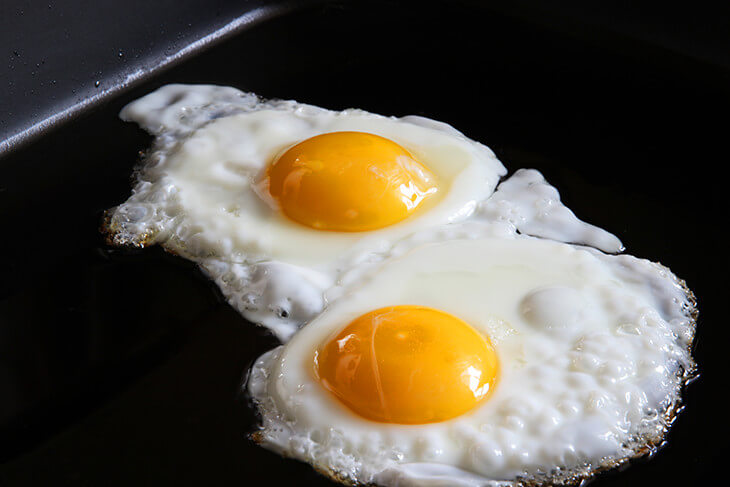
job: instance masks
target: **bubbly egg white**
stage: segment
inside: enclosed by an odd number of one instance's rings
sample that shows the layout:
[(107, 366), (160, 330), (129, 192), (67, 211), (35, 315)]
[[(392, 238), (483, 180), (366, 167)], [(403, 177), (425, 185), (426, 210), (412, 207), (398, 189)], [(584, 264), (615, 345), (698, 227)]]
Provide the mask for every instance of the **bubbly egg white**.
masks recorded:
[[(520, 479), (560, 479), (584, 475), (598, 468), (617, 464), (662, 441), (685, 380), (691, 375), (695, 365), (688, 351), (694, 333), (693, 298), (680, 281), (663, 266), (629, 256), (609, 256), (594, 250), (516, 234), (508, 221), (489, 226), (465, 224), (412, 240), (390, 259), (359, 273), (352, 286), (285, 345), (265, 354), (255, 364), (247, 386), (262, 413), (263, 423), (257, 438), (265, 447), (308, 462), (344, 481), (393, 485), (510, 485)], [(381, 424), (360, 418), (327, 392), (315, 379), (312, 366), (313, 352), (335, 332), (360, 315), (380, 307), (406, 304), (424, 305), (452, 313), (491, 338), (500, 359), (501, 375), (492, 396), (469, 413), (442, 423), (418, 425)]]
[[(195, 262), (215, 281), (232, 306), (250, 321), (265, 325), (283, 341), (326, 306), (326, 296), (348, 271), (362, 264), (386, 259), (397, 241), (422, 230), (469, 219), (486, 224), (507, 221), (522, 233), (589, 245), (608, 252), (621, 251), (621, 242), (611, 234), (581, 221), (560, 202), (558, 192), (536, 171), (520, 171), (500, 185), (493, 197), (489, 198), (505, 169), (488, 148), (469, 139), (448, 124), (416, 116), (385, 117), (358, 110), (332, 111), (291, 101), (260, 101), (255, 95), (227, 87), (207, 85), (167, 85), (126, 106), (119, 115), (125, 120), (133, 121), (157, 137), (136, 173), (136, 183), (130, 199), (108, 212), (105, 228), (114, 244), (144, 246), (156, 243)], [(374, 232), (342, 233), (317, 231), (291, 222), (264, 201), (256, 189), (256, 180), (268, 163), (289, 146), (322, 132), (357, 130), (382, 135), (406, 147), (436, 175), (442, 188), (435, 204), (400, 223)]]

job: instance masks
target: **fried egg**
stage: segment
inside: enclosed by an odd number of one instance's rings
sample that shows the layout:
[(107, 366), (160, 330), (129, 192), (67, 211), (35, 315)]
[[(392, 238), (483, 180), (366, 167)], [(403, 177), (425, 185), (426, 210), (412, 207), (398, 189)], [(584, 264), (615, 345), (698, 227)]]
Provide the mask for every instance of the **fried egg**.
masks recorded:
[(666, 267), (627, 255), (613, 256), (588, 248), (518, 234), (507, 220), (488, 225), (458, 224), (403, 241), (390, 259), (359, 272), (345, 291), (287, 343), (263, 355), (253, 366), (247, 386), (262, 416), (262, 426), (253, 437), (265, 447), (306, 462), (335, 479), (348, 483), (389, 485), (472, 486), (575, 482), (652, 450), (661, 443), (679, 405), (681, 389), (696, 369), (689, 350), (693, 339), (696, 315), (693, 294)]
[(230, 301), (247, 319), (267, 325), (283, 339), (324, 306), (323, 291), (332, 286), (342, 271), (389, 248), (396, 240), (421, 229), (462, 220), (473, 214), (478, 204), (489, 196), (506, 170), (486, 146), (470, 140), (448, 125), (419, 117), (386, 117), (359, 110), (332, 111), (291, 101), (260, 101), (255, 95), (224, 87), (211, 86), (167, 85), (123, 108), (121, 118), (136, 122), (156, 136), (155, 144), (137, 172), (133, 196), (107, 214), (105, 228), (113, 244), (143, 246), (158, 243), (170, 251), (196, 261), (214, 278)]
[(204, 85), (168, 85), (126, 106), (120, 115), (156, 136), (136, 172), (133, 195), (106, 214), (104, 228), (111, 244), (141, 246), (156, 244), (197, 263), (217, 284), (232, 306), (249, 320), (266, 326), (285, 343), (256, 360), (246, 385), (263, 418), (255, 439), (269, 449), (305, 461), (343, 483), (395, 485), (515, 485), (520, 482), (574, 482), (653, 450), (662, 441), (679, 406), (682, 386), (695, 374), (690, 351), (696, 320), (694, 296), (681, 281), (662, 265), (622, 254), (622, 242), (608, 231), (582, 221), (560, 202), (559, 193), (535, 170), (521, 169), (500, 182), (507, 171), (490, 150), (443, 123), (416, 116), (386, 117), (356, 109), (334, 111), (290, 101), (265, 101), (232, 88)]
[(607, 252), (620, 252), (622, 243), (607, 231), (581, 221), (561, 203), (558, 192), (535, 170), (520, 170), (493, 190), (506, 171), (488, 147), (469, 139), (449, 125), (419, 116), (386, 117), (354, 109), (338, 112), (290, 101), (263, 101), (254, 95), (228, 87), (205, 85), (167, 85), (125, 106), (120, 115), (122, 119), (135, 122), (156, 137), (135, 173), (135, 185), (130, 199), (107, 212), (103, 226), (110, 244), (141, 247), (156, 244), (194, 261), (215, 281), (230, 304), (249, 320), (267, 327), (283, 341), (323, 309), (339, 283), (352, 269), (388, 258), (395, 243), (412, 234), (466, 220), (484, 223), (505, 221), (522, 233), (592, 246)]

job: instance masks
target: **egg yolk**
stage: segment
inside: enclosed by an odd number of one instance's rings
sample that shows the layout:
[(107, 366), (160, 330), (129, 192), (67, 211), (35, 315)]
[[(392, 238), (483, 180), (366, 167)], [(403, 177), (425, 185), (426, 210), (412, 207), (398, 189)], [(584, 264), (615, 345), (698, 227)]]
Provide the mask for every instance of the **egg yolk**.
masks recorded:
[(353, 232), (367, 231), (382, 228), (405, 219), (427, 198), (437, 192), (434, 176), (404, 148), (391, 140), (372, 134), (360, 132), (332, 132), (312, 137), (288, 149), (269, 166), (267, 173), (269, 192), (287, 217), (299, 223), (318, 230)]
[(355, 413), (370, 420), (387, 423), (408, 424), (420, 424), (444, 421), (458, 416), (474, 408), (495, 386), (498, 370), (498, 360), (491, 341), (462, 320), (442, 311), (426, 307), (406, 305), (379, 309), (360, 316), (320, 347), (314, 355), (314, 371), (321, 384)]

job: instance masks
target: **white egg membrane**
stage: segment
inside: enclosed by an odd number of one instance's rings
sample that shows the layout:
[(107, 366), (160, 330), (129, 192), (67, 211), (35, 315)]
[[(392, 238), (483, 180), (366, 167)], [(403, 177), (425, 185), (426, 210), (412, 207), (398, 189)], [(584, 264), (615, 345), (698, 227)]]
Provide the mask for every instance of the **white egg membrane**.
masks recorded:
[[(125, 120), (135, 121), (156, 137), (155, 144), (139, 168), (132, 196), (124, 203), (108, 212), (105, 226), (112, 244), (143, 246), (156, 243), (199, 264), (219, 286), (230, 303), (247, 319), (265, 325), (284, 341), (325, 306), (323, 292), (336, 283), (342, 271), (387, 250), (395, 241), (423, 228), (455, 222), (468, 217), (491, 193), (506, 170), (486, 146), (470, 140), (448, 125), (420, 117), (385, 117), (360, 110), (332, 111), (291, 101), (261, 101), (254, 95), (226, 87), (199, 85), (168, 85), (126, 106), (119, 115)], [(412, 216), (394, 225), (370, 232), (324, 232), (304, 226), (285, 218), (258, 183), (269, 164), (287, 148), (315, 135), (339, 131), (360, 131), (380, 135), (401, 144), (436, 175), (440, 191)]]
[[(268, 449), (305, 461), (342, 482), (405, 486), (485, 486), (574, 481), (652, 450), (661, 443), (679, 404), (682, 387), (696, 369), (689, 351), (695, 327), (694, 298), (684, 285), (664, 266), (626, 255), (611, 256), (592, 249), (517, 234), (512, 224), (506, 220), (490, 225), (467, 223), (447, 226), (401, 241), (387, 261), (351, 272), (346, 287), (326, 309), (285, 344), (263, 355), (254, 365), (247, 387), (262, 415), (262, 428), (254, 437)], [(404, 304), (434, 307), (461, 318), (492, 339), (500, 359), (500, 378), (491, 396), (470, 412), (449, 421), (422, 425), (400, 425), (371, 422), (353, 413), (320, 385), (313, 372), (313, 352), (354, 318), (377, 308)]]

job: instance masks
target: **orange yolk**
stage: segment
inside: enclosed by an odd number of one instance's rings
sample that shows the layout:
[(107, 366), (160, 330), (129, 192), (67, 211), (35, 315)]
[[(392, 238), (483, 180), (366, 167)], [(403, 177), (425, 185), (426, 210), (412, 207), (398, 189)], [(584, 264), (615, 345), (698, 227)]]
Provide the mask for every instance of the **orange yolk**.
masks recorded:
[(270, 195), (277, 201), (282, 212), (289, 218), (299, 223), (318, 230), (353, 232), (375, 230), (398, 222), (409, 216), (424, 200), (437, 191), (433, 175), (405, 149), (393, 141), (376, 135), (359, 132), (332, 132), (312, 137), (290, 148), (269, 166), (267, 174)]
[(314, 359), (315, 374), (323, 386), (354, 412), (367, 419), (380, 422), (404, 424), (420, 424), (444, 421), (458, 416), (474, 408), (494, 387), (497, 379), (498, 363), (496, 353), (490, 341), (462, 320), (442, 311), (426, 307), (408, 305), (382, 308), (358, 317), (316, 351)]

